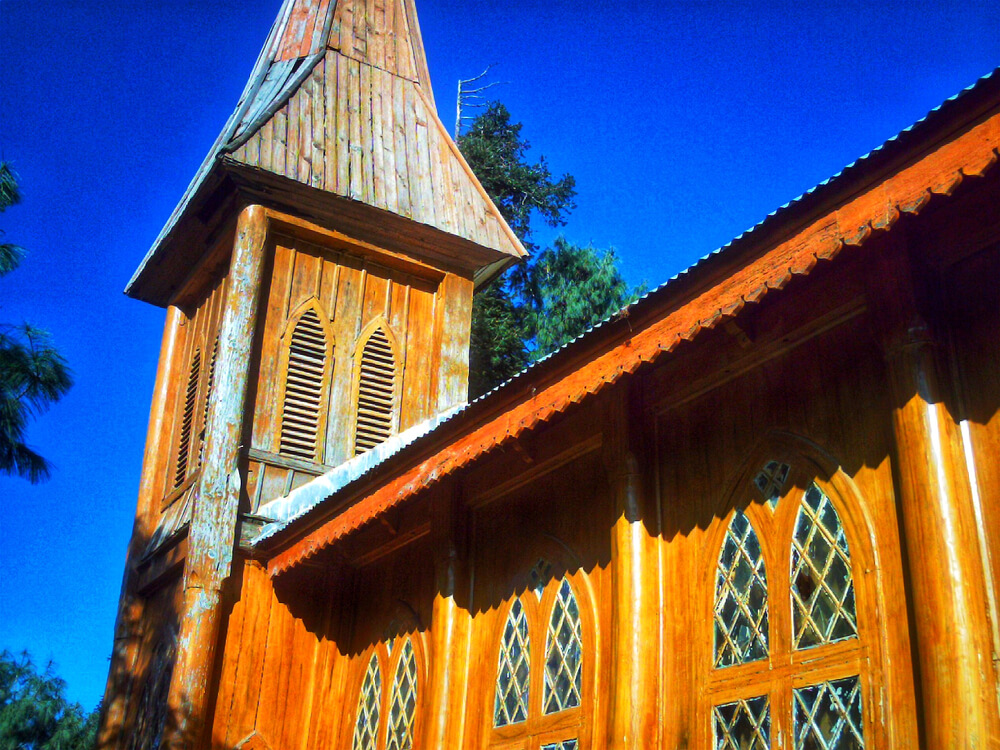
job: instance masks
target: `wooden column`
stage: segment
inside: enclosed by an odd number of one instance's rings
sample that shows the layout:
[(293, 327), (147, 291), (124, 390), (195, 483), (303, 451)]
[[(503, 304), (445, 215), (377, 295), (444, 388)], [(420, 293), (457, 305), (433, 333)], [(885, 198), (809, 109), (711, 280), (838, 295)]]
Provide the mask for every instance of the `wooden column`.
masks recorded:
[(458, 499), (450, 488), (434, 499), (432, 507), (431, 527), (435, 542), (435, 595), (432, 607), (430, 661), (427, 674), (427, 700), (424, 711), (423, 748), (463, 748), (463, 731), (468, 679), (470, 622), (469, 614), (458, 605), (456, 596), (464, 576), (456, 542), (456, 523)]
[(627, 382), (620, 385), (614, 394), (606, 437), (606, 455), (616, 513), (612, 536), (611, 581), (612, 595), (611, 668), (607, 748), (651, 748), (657, 743), (659, 676), (659, 650), (661, 626), (658, 591), (659, 581), (654, 534), (656, 530), (654, 504), (648, 500), (646, 436), (642, 435), (642, 411), (628, 395)]
[(923, 742), (927, 748), (986, 748), (992, 725), (997, 719), (990, 649), (984, 573), (960, 429), (946, 403), (947, 393), (940, 379), (937, 342), (919, 308), (919, 300), (904, 246), (891, 247), (879, 271), (873, 304), (882, 324), (893, 400), (893, 424), (898, 457), (899, 497), (912, 590), (922, 704)]
[(163, 746), (188, 750), (200, 746), (209, 701), (207, 691), (210, 684), (220, 632), (222, 588), (229, 575), (238, 531), (238, 515), (242, 481), (239, 464), (240, 441), (243, 433), (249, 371), (265, 257), (267, 220), (264, 208), (254, 205), (245, 208), (239, 216), (229, 279), (229, 289), (222, 316), (215, 379), (216, 398), (210, 403), (206, 426), (204, 467), (199, 481), (189, 535), (189, 550), (184, 572), (184, 603), (176, 663), (172, 676), (168, 701), (170, 713)]
[(121, 731), (134, 674), (136, 650), (142, 636), (140, 625), (142, 621), (143, 600), (137, 596), (135, 562), (142, 553), (155, 527), (154, 504), (162, 497), (166, 462), (169, 457), (171, 425), (165, 422), (175, 395), (176, 379), (171, 376), (183, 314), (177, 307), (170, 306), (167, 310), (159, 361), (150, 409), (150, 416), (135, 520), (128, 550), (115, 629), (110, 669), (102, 707), (101, 727), (96, 747), (100, 749), (118, 747), (122, 742)]

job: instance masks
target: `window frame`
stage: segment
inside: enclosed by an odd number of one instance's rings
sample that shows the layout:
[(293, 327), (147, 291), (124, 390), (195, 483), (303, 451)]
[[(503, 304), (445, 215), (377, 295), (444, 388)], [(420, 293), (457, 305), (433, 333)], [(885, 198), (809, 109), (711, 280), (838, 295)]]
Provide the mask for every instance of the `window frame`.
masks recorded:
[[(351, 677), (347, 694), (354, 702), (349, 704), (350, 711), (344, 724), (340, 747), (353, 748), (354, 737), (364, 680), (373, 654), (377, 657), (381, 678), (381, 690), (379, 698), (379, 722), (374, 750), (385, 750), (388, 742), (389, 721), (388, 716), (391, 707), (392, 691), (406, 640), (411, 640), (416, 664), (416, 699), (414, 709), (413, 734), (413, 748), (422, 747), (423, 711), (425, 698), (427, 673), (426, 646), (423, 633), (419, 631), (410, 631), (391, 637), (368, 648), (360, 653)], [(386, 646), (387, 642), (392, 644), (391, 650)]]
[[(713, 706), (768, 695), (771, 747), (794, 747), (794, 689), (857, 675), (860, 682), (865, 748), (887, 747), (886, 715), (889, 709), (882, 699), (882, 661), (886, 637), (881, 622), (877, 555), (872, 527), (855, 484), (839, 468), (826, 472), (810, 457), (774, 451), (751, 462), (716, 515), (714, 526), (708, 533), (699, 566), (700, 616), (696, 655), (701, 684), (698, 692), (699, 746), (715, 748)], [(803, 496), (814, 482), (836, 509), (850, 552), (858, 636), (832, 643), (797, 650), (793, 648), (793, 604), (791, 596), (791, 557), (793, 536)], [(769, 629), (767, 657), (752, 662), (722, 667), (714, 667), (714, 613), (719, 555), (735, 512), (742, 511), (752, 525), (759, 542), (766, 575)], [(762, 496), (752, 482), (757, 473), (773, 458), (791, 466), (775, 508)]]
[(275, 431), (274, 438), (275, 453), (282, 456), (304, 460), (299, 457), (290, 455), (282, 451), (282, 435), (285, 423), (284, 416), (287, 394), (287, 384), (291, 354), (291, 344), (295, 329), (305, 314), (311, 310), (316, 314), (325, 338), (324, 369), (320, 385), (320, 404), (318, 408), (313, 461), (318, 464), (325, 464), (330, 407), (330, 396), (335, 365), (336, 347), (335, 335), (329, 318), (317, 296), (311, 296), (300, 304), (287, 318), (279, 340), (279, 359), (277, 371), (278, 385), (276, 397), (277, 415), (274, 426)]
[[(589, 747), (593, 722), (596, 661), (598, 657), (596, 645), (596, 614), (593, 608), (594, 598), (588, 578), (583, 571), (551, 576), (545, 584), (540, 600), (530, 587), (520, 587), (497, 608), (495, 617), (488, 630), (490, 647), (481, 674), (486, 687), (483, 693), (485, 747), (536, 750), (546, 744), (576, 738), (580, 748)], [(543, 714), (543, 704), (547, 635), (559, 588), (564, 579), (570, 583), (580, 616), (582, 673), (579, 705), (549, 714)], [(497, 674), (503, 634), (510, 611), (517, 600), (521, 601), (528, 624), (529, 648), (529, 701), (526, 721), (500, 727), (494, 726)]]
[(390, 416), (390, 430), (386, 440), (399, 433), (403, 390), (402, 386), (405, 363), (397, 336), (384, 315), (379, 315), (369, 322), (359, 334), (356, 340), (352, 360), (351, 383), (349, 457), (351, 458), (377, 448), (381, 443), (360, 453), (357, 452), (357, 439), (358, 413), (360, 402), (361, 368), (365, 347), (372, 336), (377, 330), (382, 329), (392, 352), (394, 366), (392, 392), (393, 405)]

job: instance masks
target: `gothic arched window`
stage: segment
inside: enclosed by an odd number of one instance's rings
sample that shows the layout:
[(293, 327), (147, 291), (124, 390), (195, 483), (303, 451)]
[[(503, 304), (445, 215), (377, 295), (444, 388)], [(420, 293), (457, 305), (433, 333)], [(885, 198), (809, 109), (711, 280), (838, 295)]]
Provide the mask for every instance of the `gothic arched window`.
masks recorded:
[(284, 336), (284, 344), (282, 352), (284, 369), (280, 440), (280, 454), (309, 461), (323, 462), (321, 439), (325, 432), (328, 408), (328, 396), (332, 359), (331, 354), (332, 346), (325, 319), (314, 300), (309, 300), (290, 320)]
[(780, 461), (768, 461), (752, 481), (755, 497), (729, 517), (715, 554), (712, 653), (705, 694), (712, 747), (722, 750), (777, 748), (778, 737), (791, 737), (790, 748), (865, 748), (864, 696), (869, 677), (869, 640), (858, 617), (858, 607), (848, 535), (830, 488)]
[(551, 737), (553, 742), (542, 746), (567, 749), (576, 747), (581, 737), (585, 686), (585, 633), (577, 593), (568, 577), (534, 581), (529, 592), (511, 601), (498, 636), (491, 719), (493, 741), (500, 745), (517, 738), (544, 736)]
[(399, 377), (395, 343), (391, 333), (385, 324), (381, 321), (371, 325), (361, 337), (362, 345), (358, 348), (355, 370), (355, 417), (354, 450), (356, 456), (383, 442), (396, 432), (398, 421), (398, 381)]
[[(400, 636), (377, 645), (370, 656), (359, 689), (351, 750), (412, 750), (416, 734), (421, 678), (421, 662), (413, 636)], [(385, 683), (382, 677), (384, 663), (385, 674), (391, 676), (391, 683)]]

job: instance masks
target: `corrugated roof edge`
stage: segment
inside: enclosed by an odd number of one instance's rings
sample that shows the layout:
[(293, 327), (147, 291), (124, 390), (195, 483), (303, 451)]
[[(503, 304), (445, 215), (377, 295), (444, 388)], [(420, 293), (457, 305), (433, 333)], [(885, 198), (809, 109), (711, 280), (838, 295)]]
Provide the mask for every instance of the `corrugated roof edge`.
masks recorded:
[[(412, 451), (417, 451), (449, 425), (471, 412), (483, 410), (503, 392), (513, 390), (526, 378), (555, 366), (599, 330), (608, 328), (610, 324), (626, 324), (629, 317), (621, 313), (626, 310), (632, 311), (652, 305), (662, 297), (676, 290), (678, 282), (690, 278), (693, 273), (703, 274), (705, 268), (745, 246), (794, 210), (807, 213), (814, 208), (813, 204), (830, 197), (862, 168), (874, 171), (888, 165), (899, 153), (907, 150), (921, 138), (933, 134), (932, 128), (940, 124), (948, 125), (948, 118), (960, 112), (958, 104), (979, 93), (995, 106), (995, 97), (1000, 91), (1000, 66), (928, 112), (925, 116), (806, 192), (767, 215), (762, 221), (745, 231), (723, 246), (700, 258), (694, 263), (642, 297), (584, 332), (557, 350), (540, 359), (504, 382), (448, 415), (433, 428), (366, 469), (349, 482), (337, 488), (338, 493), (366, 478), (391, 459), (396, 459)], [(252, 544), (257, 545), (274, 538), (311, 515), (330, 498), (331, 494), (297, 513), (295, 519), (285, 524), (272, 526), (267, 536), (258, 536)], [(940, 136), (945, 137), (955, 129), (968, 124), (977, 114), (973, 111)]]

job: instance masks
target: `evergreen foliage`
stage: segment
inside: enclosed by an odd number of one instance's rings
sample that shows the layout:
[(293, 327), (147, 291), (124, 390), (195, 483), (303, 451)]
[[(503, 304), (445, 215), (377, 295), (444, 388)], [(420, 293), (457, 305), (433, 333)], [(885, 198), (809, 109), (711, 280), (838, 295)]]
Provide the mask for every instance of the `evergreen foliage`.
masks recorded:
[(532, 362), (552, 352), (635, 299), (642, 289), (631, 291), (619, 271), (616, 251), (576, 246), (562, 237), (541, 253), (531, 241), (533, 219), (538, 216), (551, 227), (563, 226), (575, 203), (575, 179), (567, 174), (554, 180), (544, 156), (533, 164), (528, 161), (529, 143), (521, 137), (522, 123), (512, 123), (510, 113), (502, 103), (493, 102), (472, 122), (467, 132), (459, 137), (458, 144), (470, 167), (532, 257), (506, 272), (474, 297), (470, 362), (470, 397), (476, 397), (505, 381)]
[[(52, 344), (49, 335), (43, 330), (25, 323), (18, 326), (0, 325), (0, 472), (25, 478), (34, 484), (49, 477), (51, 470), (49, 462), (26, 444), (26, 426), (69, 390), (72, 384), (72, 376), (66, 362)], [(0, 212), (20, 201), (21, 197), (15, 174), (8, 163), (0, 163)], [(0, 246), (0, 276), (15, 269), (24, 255), (24, 250), (14, 245), (4, 244)]]
[(65, 698), (66, 682), (56, 675), (51, 660), (41, 673), (25, 651), (18, 657), (5, 649), (0, 655), (0, 750), (91, 750), (95, 745), (99, 713), (98, 709), (88, 714), (78, 703), (71, 703)]

